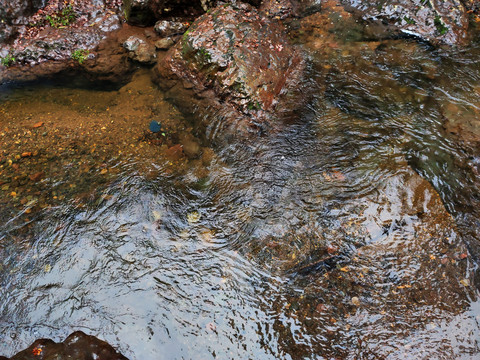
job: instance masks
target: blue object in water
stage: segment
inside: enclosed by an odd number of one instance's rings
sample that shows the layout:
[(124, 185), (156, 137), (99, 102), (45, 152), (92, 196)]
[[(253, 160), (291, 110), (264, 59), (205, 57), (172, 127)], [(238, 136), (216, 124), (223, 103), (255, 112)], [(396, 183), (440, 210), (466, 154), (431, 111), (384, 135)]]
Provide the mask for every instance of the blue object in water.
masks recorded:
[(157, 133), (161, 131), (161, 124), (159, 122), (155, 121), (151, 121), (150, 125), (149, 126), (149, 130), (154, 133)]

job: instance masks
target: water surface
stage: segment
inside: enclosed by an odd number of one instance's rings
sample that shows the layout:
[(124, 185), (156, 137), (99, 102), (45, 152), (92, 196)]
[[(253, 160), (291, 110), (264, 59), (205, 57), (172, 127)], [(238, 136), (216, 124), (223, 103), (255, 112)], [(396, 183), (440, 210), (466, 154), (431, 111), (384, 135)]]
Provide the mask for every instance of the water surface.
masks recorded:
[[(0, 353), (8, 356), (28, 346), (35, 338), (47, 337), (59, 340), (78, 329), (106, 340), (131, 359), (331, 359), (432, 359), (476, 359), (480, 353), (480, 303), (474, 280), (478, 242), (478, 158), (475, 151), (475, 130), (480, 94), (479, 49), (476, 43), (466, 50), (437, 50), (408, 38), (369, 43), (351, 32), (314, 33), (301, 41), (310, 54), (309, 82), (313, 96), (297, 120), (271, 135), (216, 145), (166, 101), (143, 70), (119, 90), (65, 88), (50, 84), (1, 88), (0, 97), (0, 189), (0, 258)], [(198, 156), (185, 157), (171, 150), (186, 139), (201, 144)], [(165, 135), (153, 136), (147, 130), (151, 119), (163, 123)], [(326, 51), (318, 42), (335, 41)]]

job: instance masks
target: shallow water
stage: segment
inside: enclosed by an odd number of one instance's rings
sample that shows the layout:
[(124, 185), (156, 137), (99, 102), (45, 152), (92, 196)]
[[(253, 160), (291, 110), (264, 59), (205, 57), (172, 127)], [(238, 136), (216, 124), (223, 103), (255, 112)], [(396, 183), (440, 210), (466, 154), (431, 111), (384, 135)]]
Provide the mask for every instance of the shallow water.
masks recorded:
[[(149, 81), (148, 72), (140, 71), (128, 85), (116, 91), (59, 88), (51, 83), (0, 89), (1, 166), (0, 289), (0, 354), (8, 356), (28, 346), (36, 338), (47, 337), (59, 340), (78, 329), (106, 340), (131, 359), (250, 359), (355, 359), (432, 359), (476, 359), (480, 353), (480, 303), (474, 278), (478, 241), (478, 163), (472, 138), (463, 144), (458, 133), (445, 132), (445, 119), (471, 121), (466, 135), (474, 132), (480, 94), (479, 49), (475, 44), (467, 51), (435, 50), (411, 40), (387, 40), (378, 43), (351, 41), (351, 34), (323, 34), (338, 43), (328, 51), (316, 48), (322, 36), (302, 40), (312, 56), (309, 80), (313, 96), (304, 112), (277, 133), (251, 140), (241, 139), (222, 146), (213, 145), (175, 109)], [(199, 158), (178, 157), (167, 150), (188, 135), (202, 144)], [(164, 123), (165, 138), (151, 137), (147, 130), (151, 119)], [(44, 173), (33, 181), (30, 175)]]

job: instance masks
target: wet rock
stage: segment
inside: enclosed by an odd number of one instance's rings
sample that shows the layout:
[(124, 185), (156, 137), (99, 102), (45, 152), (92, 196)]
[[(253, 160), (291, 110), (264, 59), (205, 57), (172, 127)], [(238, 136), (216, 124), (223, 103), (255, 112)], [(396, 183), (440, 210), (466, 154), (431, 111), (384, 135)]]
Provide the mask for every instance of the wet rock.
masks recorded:
[(169, 36), (182, 34), (188, 29), (189, 25), (187, 22), (174, 21), (168, 20), (160, 20), (158, 21), (157, 21), (154, 27), (155, 31), (157, 32), (159, 36), (164, 37), (169, 37)]
[(442, 115), (444, 120), (443, 126), (446, 131), (454, 136), (454, 138), (467, 148), (480, 149), (480, 121), (478, 115), (478, 111), (475, 107), (446, 101), (441, 104)]
[[(42, 7), (33, 15), (24, 19), (22, 25), (14, 25), (15, 36), (11, 37), (9, 45), (3, 46), (0, 56), (13, 59), (0, 67), (0, 83), (13, 80), (18, 81), (27, 81), (65, 71), (70, 71), (70, 67), (79, 65), (85, 67), (88, 62), (92, 63), (96, 57), (95, 50), (113, 32), (121, 29), (121, 22), (120, 18), (121, 10), (119, 1), (107, 0), (72, 1), (67, 4), (56, 0), (52, 0), (42, 3)], [(81, 58), (75, 55), (81, 53)]]
[(363, 19), (378, 25), (382, 25), (386, 34), (381, 36), (387, 36), (390, 34), (402, 33), (415, 36), (433, 43), (442, 43), (450, 45), (463, 45), (467, 43), (468, 39), (467, 28), (468, 30), (468, 19), (465, 8), (460, 0), (414, 0), (386, 1), (382, 0), (372, 1), (342, 0), (347, 8), (360, 15)]
[(467, 10), (471, 11), (478, 14), (480, 10), (480, 0), (462, 0), (462, 2)]
[[(124, 5), (127, 21), (132, 24), (144, 26), (149, 26), (154, 24), (156, 20), (166, 18), (179, 17), (191, 19), (197, 17), (211, 8), (215, 7), (221, 1), (213, 0), (124, 0)], [(244, 1), (256, 6), (260, 5), (261, 0), (248, 0), (250, 1)]]
[[(332, 103), (344, 111), (366, 119), (373, 119), (388, 118), (394, 116), (410, 116), (414, 111), (419, 110), (428, 99), (428, 95), (418, 89), (423, 85), (431, 83), (431, 78), (435, 76), (437, 69), (437, 64), (425, 48), (415, 41), (393, 40), (387, 40), (380, 42), (357, 43), (348, 48), (344, 48), (341, 52), (328, 52), (324, 55), (326, 46), (319, 49), (321, 55), (328, 57), (323, 65), (327, 67), (325, 80), (326, 88), (326, 97)], [(421, 62), (415, 61), (419, 58), (423, 58)], [(326, 43), (320, 40), (319, 44)]]
[(2, 43), (6, 42), (13, 36), (14, 32), (14, 27), (5, 23), (0, 23), (0, 43)]
[(44, 5), (46, 1), (36, 0), (7, 0), (9, 1), (2, 0), (0, 8), (0, 22), (12, 25), (13, 24), (20, 24), (25, 23), (25, 19), (30, 16), (36, 11)]
[(199, 142), (189, 133), (183, 133), (181, 134), (180, 135), (180, 143), (182, 146), (183, 151), (185, 154), (189, 159), (193, 159), (198, 158), (201, 154), (201, 148)]
[[(197, 19), (174, 47), (170, 49), (165, 58), (155, 68), (156, 80), (162, 88), (169, 91), (168, 97), (176, 99), (185, 112), (193, 111), (195, 100), (203, 101), (204, 106), (198, 106), (199, 112), (208, 107), (210, 112), (217, 112), (217, 118), (223, 118), (222, 126), (247, 129), (258, 128), (267, 129), (277, 123), (279, 118), (286, 117), (298, 108), (300, 91), (299, 81), (303, 73), (304, 61), (300, 52), (288, 43), (282, 25), (263, 16), (252, 6), (245, 4), (237, 4), (236, 6), (228, 5), (218, 7)], [(197, 94), (196, 99), (184, 92), (191, 88)], [(193, 105), (186, 109), (189, 104)]]
[(148, 26), (153, 24), (155, 20), (155, 16), (151, 9), (152, 1), (150, 0), (124, 0), (124, 5), (126, 18), (128, 22), (132, 24)]
[(277, 19), (285, 19), (293, 14), (293, 6), (292, 1), (288, 0), (264, 0), (260, 8), (267, 16)]
[(264, 0), (261, 5), (260, 8), (261, 11), (265, 12), (266, 15), (275, 19), (285, 19), (291, 16), (300, 17), (308, 16), (321, 10), (321, 5), (322, 1), (318, 0), (308, 0), (304, 1), (292, 0)]
[(129, 56), (132, 60), (137, 61), (141, 63), (150, 64), (156, 62), (156, 56), (155, 47), (151, 45), (144, 40), (140, 38), (135, 36), (131, 36), (123, 43), (123, 47), (129, 52)]
[[(37, 340), (28, 348), (18, 353), (10, 358), (12, 360), (28, 360), (41, 359), (45, 360), (66, 359), (87, 359), (110, 360), (129, 360), (119, 353), (110, 345), (104, 341), (98, 339), (93, 336), (87, 335), (79, 330), (69, 335), (64, 342), (56, 343), (49, 339), (43, 339)], [(0, 356), (0, 360), (8, 360), (9, 358)]]
[(177, 144), (168, 148), (165, 152), (165, 156), (168, 160), (172, 161), (176, 161), (180, 160), (184, 156), (183, 149), (181, 144)]
[(156, 41), (155, 43), (155, 47), (160, 50), (167, 50), (175, 44), (174, 40), (172, 38), (168, 37), (167, 38), (163, 38)]

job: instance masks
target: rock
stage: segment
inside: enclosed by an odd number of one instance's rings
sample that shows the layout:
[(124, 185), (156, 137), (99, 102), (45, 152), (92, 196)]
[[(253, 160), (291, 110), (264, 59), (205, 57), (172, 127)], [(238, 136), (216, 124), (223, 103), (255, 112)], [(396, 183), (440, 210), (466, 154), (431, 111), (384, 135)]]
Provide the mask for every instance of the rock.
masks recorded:
[(189, 24), (185, 22), (164, 20), (160, 20), (158, 21), (157, 21), (154, 27), (155, 31), (157, 32), (160, 37), (170, 37), (168, 36), (183, 34), (188, 28)]
[[(197, 17), (211, 8), (215, 7), (221, 1), (213, 0), (124, 0), (124, 7), (127, 21), (132, 24), (144, 26), (150, 26), (154, 24), (156, 20), (167, 18), (179, 17), (193, 19)], [(259, 6), (262, 0), (247, 0), (247, 2), (255, 6)]]
[(155, 15), (152, 10), (151, 6), (153, 2), (150, 0), (124, 0), (123, 3), (124, 3), (125, 15), (128, 22), (132, 24), (148, 26), (153, 24), (155, 20)]
[(389, 34), (402, 33), (418, 37), (436, 44), (463, 45), (468, 42), (468, 19), (465, 8), (462, 4), (460, 0), (402, 0), (398, 1), (384, 0), (369, 1), (347, 0), (342, 0), (348, 9), (358, 14), (364, 20), (382, 25), (386, 33), (385, 37)]
[(467, 10), (470, 11), (471, 11), (477, 14), (480, 12), (480, 0), (462, 0), (462, 2)]
[(13, 36), (14, 32), (14, 27), (5, 23), (0, 22), (0, 43), (4, 43), (8, 42), (11, 37)]
[(165, 151), (165, 155), (168, 160), (172, 161), (176, 161), (180, 160), (183, 156), (184, 155), (181, 143), (176, 145), (172, 146)]
[(199, 142), (189, 133), (184, 133), (180, 135), (180, 142), (182, 146), (183, 151), (185, 154), (189, 159), (193, 159), (198, 158), (201, 154), (201, 148)]
[(260, 9), (268, 16), (272, 18), (279, 19), (284, 19), (292, 15), (293, 11), (293, 6), (292, 1), (288, 0), (266, 0), (262, 2)]
[[(49, 77), (62, 72), (72, 72), (72, 64), (78, 71), (88, 69), (97, 74), (102, 71), (91, 65), (96, 64), (97, 56), (95, 50), (103, 42), (107, 40), (107, 36), (121, 29), (120, 13), (122, 12), (118, 1), (104, 0), (89, 0), (85, 1), (73, 0), (66, 5), (58, 0), (47, 1), (34, 1), (43, 4), (37, 6), (38, 11), (31, 16), (13, 21), (17, 25), (13, 25), (12, 34), (9, 38), (9, 45), (4, 45), (0, 53), (3, 58), (7, 55), (14, 60), (9, 62), (8, 67), (0, 66), (0, 83), (8, 81), (28, 81), (37, 79), (45, 76)], [(80, 61), (71, 60), (77, 50), (85, 50), (85, 58)], [(110, 61), (117, 66), (116, 72), (127, 70), (125, 66), (119, 66), (118, 62)], [(112, 70), (106, 66), (108, 72)], [(110, 73), (107, 78), (112, 78)]]
[(160, 50), (167, 50), (175, 44), (174, 40), (172, 38), (168, 37), (167, 38), (163, 38), (156, 41), (155, 43), (155, 47)]
[[(80, 331), (76, 331), (68, 336), (64, 342), (56, 343), (49, 339), (43, 339), (37, 340), (28, 348), (11, 357), (10, 360), (28, 360), (41, 359), (45, 360), (66, 359), (87, 359), (110, 360), (129, 360), (119, 353), (110, 345), (104, 341), (98, 339), (93, 336), (87, 335)], [(0, 356), (0, 360), (9, 360), (9, 358)]]
[(186, 113), (193, 111), (195, 99), (191, 95), (184, 95), (187, 89), (192, 88), (204, 106), (197, 106), (200, 112), (207, 108), (224, 118), (223, 125), (237, 128), (269, 128), (282, 117), (286, 117), (301, 105), (298, 101), (300, 93), (299, 80), (303, 74), (304, 62), (301, 53), (288, 42), (282, 25), (263, 16), (252, 6), (245, 4), (237, 4), (236, 6), (228, 5), (216, 7), (196, 20), (175, 46), (171, 48), (164, 59), (155, 68), (156, 80), (160, 86), (169, 91), (168, 97), (176, 100)]
[[(425, 94), (414, 86), (415, 82), (422, 81), (428, 82), (430, 78), (436, 72), (436, 65), (424, 48), (414, 41), (392, 40), (380, 42), (360, 43), (356, 46), (352, 46), (349, 50), (348, 56), (339, 57), (331, 66), (326, 76), (326, 91), (325, 95), (331, 102), (344, 111), (366, 119), (377, 119), (395, 116), (409, 116), (415, 109), (419, 109), (426, 100)], [(402, 71), (402, 82), (396, 75), (397, 71)], [(421, 65), (414, 60), (422, 57)]]
[(266, 15), (275, 19), (285, 19), (291, 16), (302, 17), (307, 16), (320, 11), (321, 9), (321, 0), (301, 0), (303, 1), (295, 0), (264, 0), (261, 5), (260, 8), (261, 11), (265, 12)]
[(44, 1), (32, 0), (10, 0), (6, 1), (2, 1), (0, 8), (0, 22), (11, 25), (14, 24), (14, 25), (25, 24), (25, 19), (35, 13), (38, 9), (44, 5)]
[(145, 41), (137, 37), (133, 36), (131, 36), (123, 43), (123, 47), (128, 51), (133, 52), (137, 50), (140, 44), (146, 43), (145, 42)]
[(441, 105), (442, 115), (444, 120), (443, 125), (444, 129), (449, 133), (453, 135), (454, 139), (467, 148), (480, 149), (480, 121), (478, 117), (478, 111), (475, 107), (456, 103), (445, 100)]
[(155, 47), (148, 43), (144, 40), (140, 38), (135, 36), (131, 36), (123, 43), (123, 47), (129, 52), (129, 56), (132, 60), (137, 61), (141, 63), (150, 64), (154, 63), (156, 60), (156, 56)]
[(149, 130), (153, 133), (157, 133), (161, 131), (161, 124), (154, 120), (150, 122), (149, 126)]

